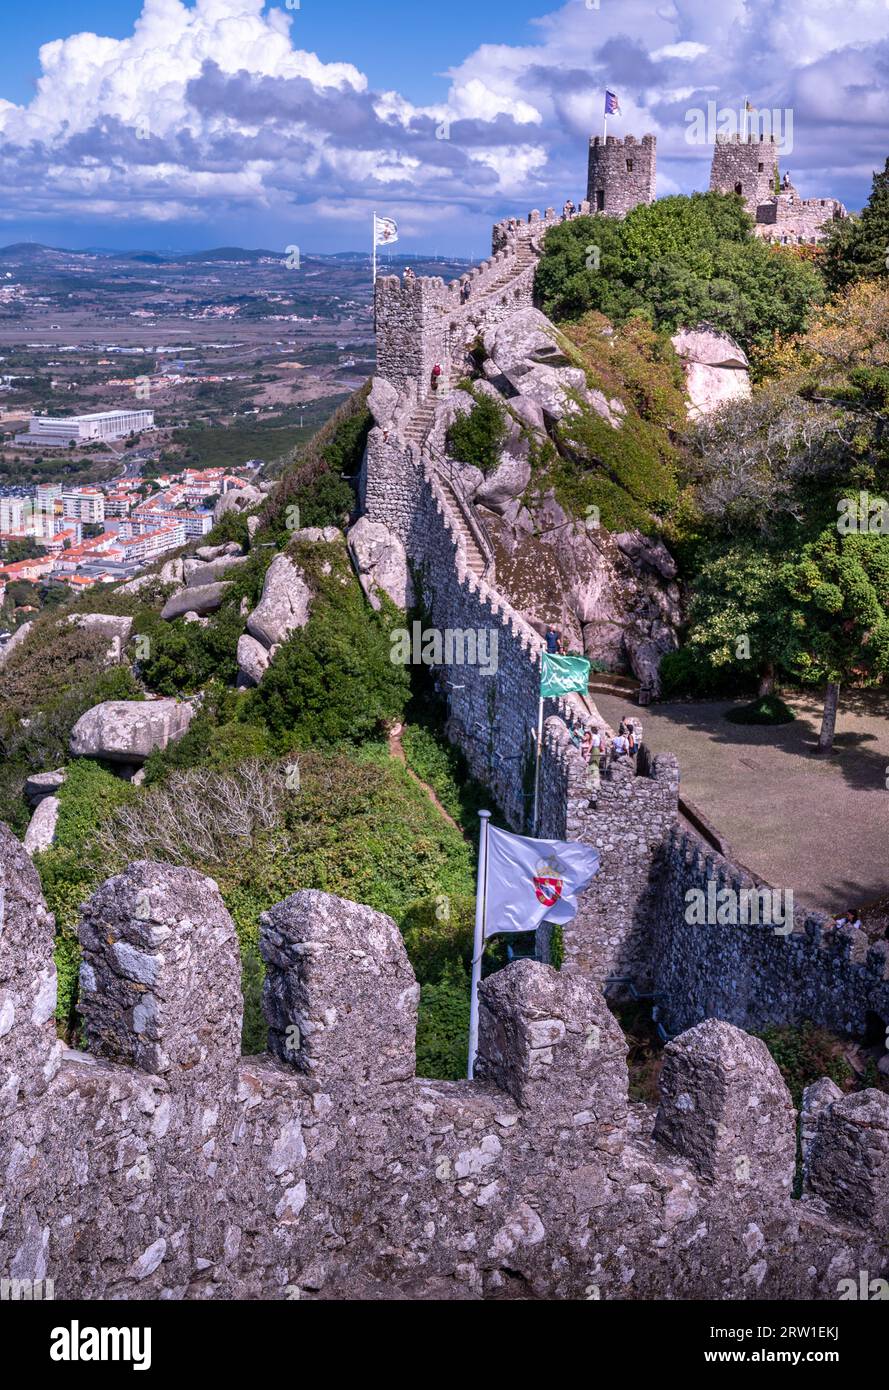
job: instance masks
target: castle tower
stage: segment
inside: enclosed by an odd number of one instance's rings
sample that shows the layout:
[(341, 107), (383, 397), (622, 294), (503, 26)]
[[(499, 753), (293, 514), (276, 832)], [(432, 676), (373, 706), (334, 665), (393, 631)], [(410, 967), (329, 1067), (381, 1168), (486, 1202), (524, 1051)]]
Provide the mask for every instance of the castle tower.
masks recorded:
[(589, 148), (587, 197), (591, 212), (622, 217), (638, 204), (651, 204), (655, 198), (656, 176), (656, 136), (647, 133), (640, 142), (632, 135), (619, 139), (610, 135), (604, 140), (599, 136), (591, 138)]
[(711, 169), (710, 190), (725, 193), (738, 192), (743, 198), (746, 209), (755, 220), (758, 208), (774, 195), (778, 167), (778, 144), (774, 135), (752, 134), (743, 138), (736, 133), (729, 137), (716, 136)]

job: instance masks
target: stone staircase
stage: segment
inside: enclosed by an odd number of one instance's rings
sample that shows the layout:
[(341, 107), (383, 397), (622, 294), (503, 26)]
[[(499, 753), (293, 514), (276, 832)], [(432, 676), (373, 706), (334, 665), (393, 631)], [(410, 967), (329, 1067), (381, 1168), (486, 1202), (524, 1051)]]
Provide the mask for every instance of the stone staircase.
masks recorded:
[(483, 576), (486, 566), (486, 560), (464, 516), (459, 499), (453, 486), (443, 473), (439, 472), (437, 478), (454, 521), (465, 553), (469, 569), (479, 578)]
[(415, 409), (404, 431), (404, 438), (409, 443), (417, 444), (422, 448), (434, 420), (436, 397), (429, 397)]
[[(464, 508), (472, 503), (462, 503), (453, 486), (444, 473), (438, 471), (438, 479), (462, 541), (469, 569), (481, 579), (486, 569), (486, 559), (464, 514)], [(434, 423), (437, 396), (430, 395), (416, 407), (404, 430), (405, 443), (417, 445), (423, 453), (428, 435)], [(519, 248), (512, 266), (480, 295), (478, 299), (487, 299), (498, 294), (538, 260), (538, 256), (528, 243), (523, 243)], [(472, 308), (472, 300), (466, 307)]]

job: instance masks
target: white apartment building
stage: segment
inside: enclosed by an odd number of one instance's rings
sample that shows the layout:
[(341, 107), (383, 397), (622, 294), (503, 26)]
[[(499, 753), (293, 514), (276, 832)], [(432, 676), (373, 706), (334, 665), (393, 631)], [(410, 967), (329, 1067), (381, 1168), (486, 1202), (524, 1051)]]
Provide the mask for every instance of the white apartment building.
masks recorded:
[(185, 527), (181, 521), (158, 529), (128, 538), (118, 539), (113, 549), (122, 553), (125, 563), (144, 563), (172, 549), (176, 549), (185, 544), (186, 538)]
[(105, 499), (101, 491), (90, 486), (65, 490), (62, 495), (63, 518), (76, 520), (85, 523), (99, 524), (104, 522), (105, 512)]
[(31, 518), (32, 504), (29, 497), (10, 496), (12, 497), (0, 497), (0, 532), (7, 534), (19, 534), (24, 532)]
[(67, 417), (31, 416), (28, 432), (15, 437), (15, 443), (32, 447), (66, 447), (72, 442), (79, 444), (120, 439), (130, 434), (154, 429), (154, 412), (149, 410), (120, 410)]

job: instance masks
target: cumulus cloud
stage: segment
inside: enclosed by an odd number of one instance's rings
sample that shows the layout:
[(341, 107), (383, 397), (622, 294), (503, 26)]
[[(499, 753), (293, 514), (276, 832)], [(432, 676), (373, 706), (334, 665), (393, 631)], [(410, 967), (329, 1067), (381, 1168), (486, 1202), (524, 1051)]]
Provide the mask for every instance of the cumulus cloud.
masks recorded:
[(614, 133), (657, 134), (660, 193), (706, 186), (708, 151), (686, 144), (688, 112), (711, 101), (737, 109), (746, 95), (758, 108), (794, 109), (794, 178), (804, 194), (836, 194), (857, 205), (867, 193), (870, 171), (886, 157), (886, 82), (889, 75), (889, 5), (875, 0), (775, 0), (600, 0), (598, 10), (572, 0), (533, 23), (530, 44), (483, 44), (446, 73), (440, 100), (421, 107), (396, 91), (373, 91), (344, 32), (342, 61), (326, 62), (294, 45), (289, 12), (257, 0), (147, 0), (131, 35), (120, 40), (86, 32), (43, 45), (36, 94), (25, 106), (0, 99), (0, 176), (13, 194), (0, 214), (4, 219), (222, 224), (229, 216), (252, 217), (255, 237), (295, 216), (342, 227), (346, 208), (357, 222), (379, 202), (418, 231), (559, 202), (583, 194), (586, 138), (600, 129), (604, 86), (618, 90), (623, 114), (609, 126)]

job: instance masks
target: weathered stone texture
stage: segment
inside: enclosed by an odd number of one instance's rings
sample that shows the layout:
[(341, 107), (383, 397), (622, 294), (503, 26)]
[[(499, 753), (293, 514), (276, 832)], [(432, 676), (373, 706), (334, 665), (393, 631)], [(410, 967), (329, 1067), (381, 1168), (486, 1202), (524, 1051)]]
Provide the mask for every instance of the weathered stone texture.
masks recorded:
[(87, 711), (75, 724), (69, 739), (69, 749), (73, 757), (94, 757), (114, 762), (131, 763), (144, 761), (153, 752), (163, 748), (185, 735), (195, 711), (195, 704), (170, 698), (141, 701), (106, 701)]
[(592, 211), (603, 213), (607, 216), (623, 216), (637, 205), (653, 203), (656, 195), (656, 138), (648, 133), (639, 141), (631, 134), (622, 139), (612, 136), (594, 136), (589, 143), (587, 198)]
[(57, 1297), (144, 1299), (264, 1298), (836, 1298), (838, 1279), (886, 1269), (886, 1097), (845, 1097), (821, 1111), (811, 1193), (791, 1201), (792, 1106), (763, 1045), (725, 1024), (707, 1023), (669, 1049), (661, 1113), (628, 1102), (624, 1039), (592, 981), (520, 962), (484, 981), (478, 1082), (440, 1082), (413, 1077), (411, 1042), (417, 989), (394, 923), (371, 910), (316, 892), (299, 893), (270, 911), (264, 923), (273, 1050), (292, 1027), (306, 1038), (305, 1056), (237, 1058), (239, 964), (234, 929), (213, 883), (188, 870), (141, 862), (105, 884), (86, 905), (81, 931), (85, 954), (81, 1001), (90, 1053), (63, 1052), (53, 1029), (52, 929), (33, 869), (14, 837), (0, 827), (3, 930), (0, 939), (1, 1268), (17, 1279), (53, 1278)]
[(747, 210), (755, 219), (758, 205), (765, 203), (772, 194), (778, 169), (778, 145), (774, 136), (767, 137), (758, 134), (749, 134), (743, 139), (737, 134), (727, 138), (717, 135), (711, 165), (710, 190), (725, 193), (739, 192), (743, 199)]
[(750, 875), (715, 852), (693, 832), (674, 828), (665, 842), (654, 905), (650, 943), (655, 988), (665, 1026), (672, 1032), (680, 1032), (709, 1017), (721, 1018), (745, 1028), (802, 1024), (806, 1019), (840, 1034), (864, 1036), (868, 1010), (889, 1022), (889, 943), (870, 943), (862, 930), (836, 929), (830, 920), (796, 905), (792, 922), (729, 923), (686, 921), (689, 892), (720, 893), (727, 888), (738, 894), (758, 887)]

